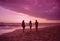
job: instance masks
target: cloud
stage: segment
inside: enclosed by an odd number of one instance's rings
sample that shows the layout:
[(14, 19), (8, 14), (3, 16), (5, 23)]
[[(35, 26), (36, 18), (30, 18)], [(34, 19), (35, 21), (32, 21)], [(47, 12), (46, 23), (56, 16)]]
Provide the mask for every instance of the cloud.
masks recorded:
[(41, 18), (43, 18), (51, 20), (60, 20), (60, 7), (59, 3), (60, 5), (60, 0), (0, 0), (0, 6), (5, 7), (3, 8), (9, 9), (14, 11), (23, 13), (33, 16)]

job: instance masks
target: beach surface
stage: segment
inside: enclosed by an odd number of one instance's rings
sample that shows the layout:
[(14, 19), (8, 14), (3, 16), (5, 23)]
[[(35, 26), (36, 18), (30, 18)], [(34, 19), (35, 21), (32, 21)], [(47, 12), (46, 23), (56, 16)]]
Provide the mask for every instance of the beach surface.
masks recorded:
[(60, 35), (60, 26), (59, 25), (55, 26), (47, 27), (43, 28), (39, 28), (37, 32), (35, 29), (32, 29), (30, 32), (30, 29), (25, 29), (24, 33), (22, 30), (23, 29), (16, 29), (15, 31), (7, 33), (0, 35), (0, 41), (60, 41), (59, 37)]

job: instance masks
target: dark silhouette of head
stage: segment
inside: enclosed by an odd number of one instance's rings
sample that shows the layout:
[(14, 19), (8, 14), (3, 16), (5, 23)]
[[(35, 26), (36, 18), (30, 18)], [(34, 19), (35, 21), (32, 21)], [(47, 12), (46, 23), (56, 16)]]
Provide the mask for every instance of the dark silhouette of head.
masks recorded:
[(30, 21), (31, 23), (31, 20)]
[(24, 21), (25, 20), (21, 21), (24, 22)]
[(37, 23), (37, 20), (36, 21)]

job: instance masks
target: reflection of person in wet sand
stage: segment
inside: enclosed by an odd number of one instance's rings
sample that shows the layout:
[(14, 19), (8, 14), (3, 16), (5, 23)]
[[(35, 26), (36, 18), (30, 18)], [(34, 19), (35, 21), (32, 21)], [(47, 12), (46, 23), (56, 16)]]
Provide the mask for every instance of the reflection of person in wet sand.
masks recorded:
[(32, 22), (30, 20), (29, 24), (30, 28), (30, 32), (32, 28)]
[(36, 31), (38, 31), (38, 23), (36, 19), (35, 23)]
[(23, 33), (25, 29), (25, 23), (23, 19), (22, 23)]

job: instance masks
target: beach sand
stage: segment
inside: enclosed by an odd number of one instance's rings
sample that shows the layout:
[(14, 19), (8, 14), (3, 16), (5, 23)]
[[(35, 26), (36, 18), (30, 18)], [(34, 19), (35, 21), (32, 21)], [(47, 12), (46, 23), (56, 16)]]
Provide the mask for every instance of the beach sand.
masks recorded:
[(22, 29), (18, 29), (12, 32), (7, 33), (0, 35), (0, 41), (60, 41), (59, 36), (60, 38), (60, 31), (59, 33), (60, 29), (60, 26), (53, 26), (51, 27), (39, 28), (39, 30), (37, 31), (34, 29), (33, 28), (31, 32), (30, 29), (26, 29), (23, 33)]

